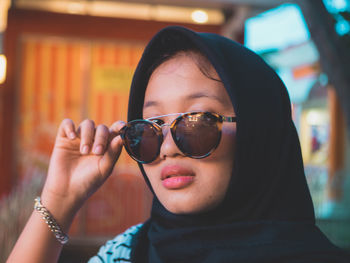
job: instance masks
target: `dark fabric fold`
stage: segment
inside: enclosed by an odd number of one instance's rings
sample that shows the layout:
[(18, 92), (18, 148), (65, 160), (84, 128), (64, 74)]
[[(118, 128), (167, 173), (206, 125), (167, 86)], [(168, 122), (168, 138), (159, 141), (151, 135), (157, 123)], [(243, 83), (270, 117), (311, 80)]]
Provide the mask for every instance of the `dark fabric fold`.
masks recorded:
[[(331, 244), (315, 225), (313, 206), (305, 177), (299, 141), (295, 127), (292, 120), (290, 100), (285, 86), (277, 75), (259, 56), (237, 43), (218, 35), (207, 33), (197, 33), (182, 27), (168, 27), (159, 32), (150, 42), (146, 48), (134, 75), (130, 92), (128, 121), (141, 118), (144, 96), (150, 73), (148, 69), (161, 57), (181, 50), (196, 49), (208, 58), (218, 73), (230, 97), (238, 120), (236, 138), (234, 167), (229, 187), (224, 200), (219, 206), (209, 212), (192, 215), (181, 215), (173, 214), (166, 210), (155, 196), (149, 221), (145, 224), (136, 241), (133, 253), (134, 262), (335, 262), (350, 262), (347, 254)], [(149, 187), (153, 191), (141, 164), (139, 166)]]

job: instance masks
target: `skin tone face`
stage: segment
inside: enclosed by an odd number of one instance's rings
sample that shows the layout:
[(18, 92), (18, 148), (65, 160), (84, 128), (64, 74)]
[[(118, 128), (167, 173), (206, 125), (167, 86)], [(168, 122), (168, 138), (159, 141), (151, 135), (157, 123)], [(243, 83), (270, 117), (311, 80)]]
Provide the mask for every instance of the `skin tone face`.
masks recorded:
[[(208, 157), (201, 159), (194, 159), (186, 156), (178, 149), (172, 137), (168, 126), (163, 128), (164, 139), (158, 159), (149, 164), (145, 164), (144, 168), (155, 193), (160, 201), (166, 209), (173, 213), (182, 214), (198, 213), (210, 210), (219, 204), (224, 198), (230, 181), (233, 165), (236, 124), (224, 122), (222, 128), (222, 136), (218, 148)], [(202, 73), (191, 56), (181, 53), (160, 65), (152, 74), (146, 90), (143, 117), (148, 118), (167, 114), (194, 111), (207, 111), (217, 113), (224, 116), (235, 116), (232, 104), (222, 83), (209, 78)], [(220, 79), (215, 70), (211, 68), (210, 76), (216, 79)], [(165, 123), (170, 123), (178, 116), (169, 116), (164, 119)], [(165, 179), (170, 177), (170, 183)]]

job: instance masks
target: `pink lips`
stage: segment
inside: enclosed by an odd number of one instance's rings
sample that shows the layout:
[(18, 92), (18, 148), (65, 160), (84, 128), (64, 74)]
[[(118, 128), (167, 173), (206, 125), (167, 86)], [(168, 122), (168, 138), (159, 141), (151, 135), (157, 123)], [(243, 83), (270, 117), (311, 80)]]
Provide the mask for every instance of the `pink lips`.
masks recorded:
[(163, 186), (168, 189), (180, 189), (185, 187), (191, 184), (194, 180), (194, 175), (193, 171), (183, 167), (176, 165), (171, 165), (164, 167), (161, 172), (161, 178)]

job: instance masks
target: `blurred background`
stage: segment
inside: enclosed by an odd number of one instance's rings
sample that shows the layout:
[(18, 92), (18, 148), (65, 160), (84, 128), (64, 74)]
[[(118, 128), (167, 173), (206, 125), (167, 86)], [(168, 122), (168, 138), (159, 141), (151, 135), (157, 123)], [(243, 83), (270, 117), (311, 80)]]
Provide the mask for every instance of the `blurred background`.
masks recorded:
[[(182, 25), (198, 31), (214, 32), (238, 41), (259, 54), (276, 70), (287, 86), (292, 103), (294, 121), (299, 133), (305, 166), (305, 173), (312, 195), (318, 225), (336, 245), (350, 250), (350, 0), (293, 1), (273, 0), (138, 0), (127, 1), (107, 0), (102, 1), (88, 0), (0, 0), (0, 252), (0, 262), (4, 262), (33, 208), (33, 198), (39, 194), (46, 175), (49, 159), (58, 125), (66, 116), (77, 122), (87, 118), (109, 125), (118, 119), (126, 120), (126, 114), (131, 77), (145, 45), (158, 30), (168, 25)], [(151, 198), (135, 163), (124, 152), (111, 177), (80, 211), (70, 232), (71, 240), (64, 248), (60, 262), (85, 262), (107, 240), (132, 225), (148, 218)]]

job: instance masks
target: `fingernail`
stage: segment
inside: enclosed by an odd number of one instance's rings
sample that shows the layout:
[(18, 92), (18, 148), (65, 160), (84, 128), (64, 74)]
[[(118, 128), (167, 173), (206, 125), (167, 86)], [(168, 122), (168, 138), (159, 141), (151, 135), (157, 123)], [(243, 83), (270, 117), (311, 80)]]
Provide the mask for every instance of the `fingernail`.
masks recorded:
[(101, 145), (99, 145), (94, 148), (94, 153), (98, 155), (103, 153), (103, 149)]
[(74, 132), (71, 132), (69, 135), (70, 140), (71, 139), (75, 139), (75, 137), (76, 137)]
[(89, 146), (88, 145), (84, 145), (82, 149), (82, 154), (88, 154), (89, 152)]

